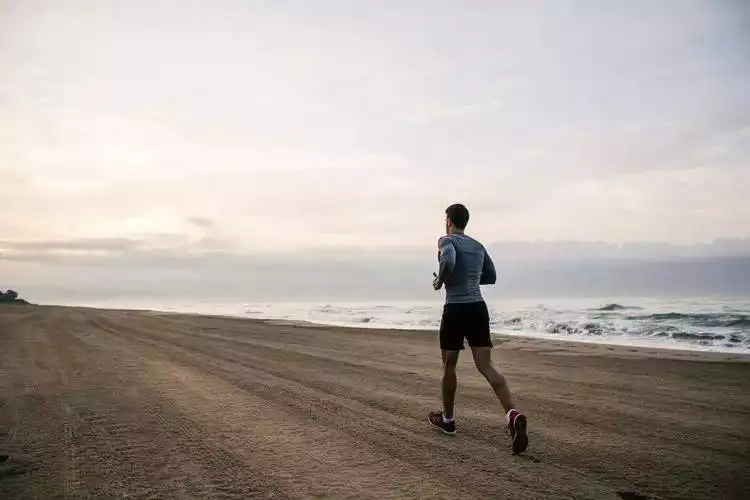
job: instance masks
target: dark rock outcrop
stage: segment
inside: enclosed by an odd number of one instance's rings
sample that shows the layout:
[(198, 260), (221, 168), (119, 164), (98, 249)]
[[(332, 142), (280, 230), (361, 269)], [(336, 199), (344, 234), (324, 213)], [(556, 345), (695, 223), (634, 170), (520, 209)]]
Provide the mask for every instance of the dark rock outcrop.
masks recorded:
[(25, 300), (20, 298), (17, 292), (13, 290), (8, 290), (4, 292), (0, 290), (0, 304), (30, 304)]
[(613, 303), (612, 304), (608, 304), (598, 309), (600, 311), (614, 311), (626, 309), (626, 307), (619, 304)]

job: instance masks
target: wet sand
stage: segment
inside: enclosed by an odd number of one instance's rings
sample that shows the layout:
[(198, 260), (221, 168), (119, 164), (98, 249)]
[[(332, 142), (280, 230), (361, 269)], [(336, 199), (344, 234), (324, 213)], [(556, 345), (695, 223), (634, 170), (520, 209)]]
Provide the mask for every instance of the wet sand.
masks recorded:
[(0, 465), (0, 498), (591, 498), (745, 498), (750, 488), (750, 365), (746, 356), (629, 348), (512, 338), (499, 341), (492, 355), (510, 382), (518, 405), (529, 417), (531, 445), (525, 455), (513, 457), (502, 424), (502, 410), (466, 352), (460, 360), (457, 405), (458, 436), (448, 438), (427, 426), (426, 412), (439, 408), (440, 363), (436, 337), (430, 333), (318, 327), (217, 317), (51, 307), (10, 306), (0, 308), (0, 453), (11, 457)]

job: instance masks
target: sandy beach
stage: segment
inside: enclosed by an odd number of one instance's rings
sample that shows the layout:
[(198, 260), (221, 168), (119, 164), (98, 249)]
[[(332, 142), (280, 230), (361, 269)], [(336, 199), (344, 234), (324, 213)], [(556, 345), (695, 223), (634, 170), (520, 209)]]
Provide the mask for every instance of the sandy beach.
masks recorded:
[(750, 488), (750, 365), (746, 356), (643, 349), (509, 338), (496, 343), (493, 359), (507, 376), (518, 405), (529, 417), (531, 446), (523, 456), (512, 457), (502, 424), (502, 410), (466, 352), (460, 361), (457, 406), (458, 435), (451, 438), (435, 432), (425, 421), (428, 411), (439, 408), (440, 362), (436, 336), (423, 332), (331, 328), (218, 317), (52, 307), (10, 306), (0, 309), (0, 453), (11, 457), (0, 469), (0, 498), (529, 498), (727, 498), (745, 498)]

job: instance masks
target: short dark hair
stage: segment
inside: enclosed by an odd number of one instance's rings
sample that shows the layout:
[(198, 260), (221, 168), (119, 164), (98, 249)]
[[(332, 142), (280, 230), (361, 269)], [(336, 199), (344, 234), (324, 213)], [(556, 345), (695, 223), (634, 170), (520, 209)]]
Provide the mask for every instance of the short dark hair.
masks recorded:
[(459, 229), (463, 230), (467, 225), (469, 221), (469, 211), (463, 204), (457, 203), (448, 207), (445, 212), (450, 221)]

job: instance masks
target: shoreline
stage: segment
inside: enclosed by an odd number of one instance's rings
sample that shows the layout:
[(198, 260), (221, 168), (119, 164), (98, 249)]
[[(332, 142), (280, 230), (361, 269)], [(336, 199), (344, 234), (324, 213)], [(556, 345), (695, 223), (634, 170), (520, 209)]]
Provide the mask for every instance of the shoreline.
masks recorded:
[[(574, 298), (549, 302), (525, 301), (518, 299), (505, 303), (488, 301), (491, 312), (491, 332), (497, 339), (506, 337), (544, 339), (556, 342), (566, 342), (645, 349), (672, 350), (739, 355), (750, 355), (750, 303), (739, 297), (726, 298), (719, 304), (706, 297), (702, 302), (688, 303), (672, 296), (660, 299), (632, 297), (625, 300), (605, 297), (598, 300)], [(117, 301), (103, 298), (99, 301), (59, 305), (126, 310), (145, 310), (176, 314), (190, 314), (258, 319), (350, 328), (416, 330), (432, 334), (439, 329), (442, 301), (342, 302), (270, 302), (266, 303), (174, 300)]]
[[(496, 346), (510, 342), (528, 349), (536, 347), (540, 350), (546, 350), (552, 347), (565, 347), (571, 354), (584, 355), (597, 355), (627, 357), (648, 357), (717, 362), (725, 361), (740, 362), (750, 362), (750, 353), (743, 352), (721, 351), (675, 346), (668, 347), (619, 344), (593, 340), (560, 338), (510, 333), (493, 333), (493, 342)], [(340, 325), (311, 321), (268, 318), (256, 318), (225, 314), (211, 314), (192, 312), (164, 311), (156, 309), (131, 309), (103, 308), (87, 306), (41, 305), (31, 305), (35, 307), (90, 309), (104, 311), (142, 313), (172, 316), (187, 316), (201, 318), (221, 318), (277, 326), (326, 329), (371, 333), (387, 332), (422, 336), (426, 334), (437, 335), (437, 330), (427, 328), (421, 329), (403, 327), (376, 327), (364, 325)], [(466, 351), (470, 350), (467, 344)]]
[[(664, 358), (703, 361), (721, 362), (723, 361), (750, 362), (750, 353), (702, 350), (676, 347), (658, 347), (617, 344), (602, 342), (551, 338), (519, 334), (493, 333), (493, 342), (496, 349), (499, 345), (522, 346), (528, 350), (548, 351), (552, 347), (564, 347), (570, 354), (630, 357)], [(319, 328), (337, 330), (354, 331), (376, 335), (380, 332), (388, 332), (397, 334), (406, 333), (416, 335), (423, 335), (427, 333), (437, 336), (437, 331), (429, 329), (421, 329), (376, 327), (340, 325), (292, 320), (276, 319), (245, 318), (233, 316), (219, 316), (229, 319), (245, 320), (262, 323), (272, 326), (288, 326), (304, 328)], [(469, 346), (465, 343), (465, 350), (469, 353)]]

